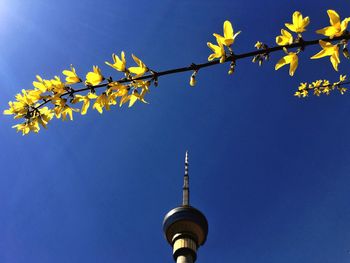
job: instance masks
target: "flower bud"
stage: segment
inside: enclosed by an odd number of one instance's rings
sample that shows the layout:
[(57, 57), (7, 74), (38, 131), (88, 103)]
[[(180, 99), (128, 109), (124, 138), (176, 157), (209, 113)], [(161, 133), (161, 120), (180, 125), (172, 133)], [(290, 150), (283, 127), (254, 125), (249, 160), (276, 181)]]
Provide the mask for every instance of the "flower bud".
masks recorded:
[(192, 87), (196, 85), (196, 80), (194, 74), (192, 74), (190, 78), (190, 86), (192, 86)]
[(347, 47), (344, 47), (343, 50), (343, 54), (345, 58), (350, 59), (350, 54)]
[(230, 75), (234, 73), (236, 64), (235, 65), (235, 61), (233, 61), (230, 63), (230, 67), (228, 73), (229, 75), (230, 73)]

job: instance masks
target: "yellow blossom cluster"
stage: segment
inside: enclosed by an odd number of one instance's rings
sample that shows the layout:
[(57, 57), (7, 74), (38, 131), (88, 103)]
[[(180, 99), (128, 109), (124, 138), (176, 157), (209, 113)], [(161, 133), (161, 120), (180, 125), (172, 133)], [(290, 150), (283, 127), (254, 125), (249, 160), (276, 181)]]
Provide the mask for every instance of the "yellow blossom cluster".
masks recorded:
[(279, 46), (283, 46), (283, 49), (286, 55), (278, 61), (275, 67), (275, 71), (282, 67), (289, 64), (290, 65), (289, 74), (291, 76), (293, 76), (298, 66), (298, 55), (301, 49), (296, 52), (289, 52), (285, 46), (291, 45), (295, 42), (299, 42), (302, 41), (302, 33), (306, 31), (306, 27), (309, 25), (310, 21), (309, 17), (304, 17), (299, 11), (295, 11), (292, 16), (292, 23), (285, 23), (285, 25), (291, 32), (297, 33), (297, 37), (298, 38), (294, 39), (292, 33), (285, 29), (281, 29), (281, 35), (276, 37), (276, 42)]
[[(289, 64), (290, 66), (289, 73), (292, 77), (298, 66), (298, 54), (304, 49), (302, 36), (301, 33), (305, 31), (310, 22), (309, 16), (304, 18), (300, 12), (296, 11), (293, 15), (293, 23), (291, 24), (286, 23), (285, 26), (290, 30), (298, 34), (298, 38), (294, 39), (291, 33), (286, 30), (282, 29), (280, 35), (276, 37), (276, 43), (281, 46), (283, 46), (283, 49), (286, 54), (283, 58), (278, 61), (275, 67), (275, 71), (282, 67)], [(322, 29), (316, 31), (316, 33), (326, 35), (331, 41), (334, 37), (338, 37), (348, 33), (346, 31), (350, 18), (346, 18), (341, 22), (340, 17), (336, 11), (332, 10), (327, 11), (330, 21), (330, 25)], [(320, 52), (311, 57), (311, 59), (318, 59), (326, 56), (330, 56), (330, 60), (335, 70), (338, 71), (338, 64), (340, 63), (339, 52), (339, 46), (343, 44), (340, 40), (339, 43), (333, 44), (329, 41), (319, 40), (319, 43), (322, 49)], [(286, 46), (293, 44), (294, 43), (302, 43), (297, 51), (298, 52), (288, 52)]]
[[(150, 87), (152, 81), (145, 81), (137, 79), (143, 76), (149, 69), (139, 58), (134, 55), (132, 57), (137, 66), (126, 68), (125, 52), (121, 52), (121, 60), (116, 54), (112, 54), (113, 64), (106, 62), (106, 64), (117, 70), (125, 73), (125, 78), (118, 82), (109, 78), (107, 82), (102, 83), (105, 79), (99, 66), (93, 66), (93, 70), (86, 74), (83, 88), (78, 89), (74, 89), (73, 85), (83, 82), (73, 66), (62, 72), (65, 77), (65, 81), (61, 81), (60, 77), (56, 76), (52, 79), (44, 79), (38, 75), (36, 76), (37, 80), (33, 82), (33, 89), (24, 90), (15, 96), (15, 101), (9, 101), (9, 109), (4, 111), (4, 115), (14, 115), (14, 119), (21, 119), (25, 122), (12, 126), (24, 135), (30, 132), (39, 132), (41, 126), (46, 128), (48, 123), (54, 116), (63, 120), (69, 119), (73, 121), (73, 112), (80, 112), (84, 116), (92, 102), (92, 108), (102, 113), (104, 109), (109, 110), (112, 105), (117, 105), (121, 106), (127, 102), (131, 108), (137, 100), (147, 104), (144, 98)], [(99, 94), (96, 93), (96, 89), (103, 87), (104, 91)], [(82, 103), (81, 109), (72, 106), (79, 103)], [(81, 93), (88, 92), (85, 94), (75, 94), (79, 92)], [(47, 107), (51, 104), (52, 108)]]
[(339, 80), (339, 81), (332, 83), (329, 82), (329, 80), (318, 80), (311, 83), (300, 83), (300, 84), (297, 91), (295, 92), (294, 96), (301, 98), (305, 98), (306, 97), (311, 93), (314, 95), (319, 96), (323, 94), (329, 95), (332, 91), (336, 90), (341, 94), (343, 95), (347, 90), (348, 89), (342, 86), (350, 83), (350, 82), (346, 82), (346, 75), (340, 75)]
[(217, 45), (210, 43), (212, 42), (207, 42), (207, 46), (215, 53), (209, 55), (208, 60), (211, 61), (215, 59), (220, 59), (220, 63), (224, 63), (226, 59), (226, 52), (225, 47), (227, 47), (231, 55), (232, 51), (231, 46), (234, 42), (236, 38), (241, 32), (242, 31), (239, 31), (235, 33), (234, 32), (232, 25), (230, 21), (226, 20), (223, 25), (223, 30), (224, 36), (222, 36), (216, 33), (213, 33), (213, 35), (216, 39)]

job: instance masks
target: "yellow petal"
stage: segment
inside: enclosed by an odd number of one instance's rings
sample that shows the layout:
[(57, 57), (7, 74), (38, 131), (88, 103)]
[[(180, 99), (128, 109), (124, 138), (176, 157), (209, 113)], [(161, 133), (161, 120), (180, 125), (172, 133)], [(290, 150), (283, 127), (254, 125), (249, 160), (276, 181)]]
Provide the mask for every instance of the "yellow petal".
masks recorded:
[[(231, 45), (233, 43), (235, 39), (241, 32), (242, 31), (238, 31), (238, 32), (234, 34), (232, 41)], [(226, 39), (226, 41), (227, 41), (227, 40)]]
[(217, 57), (216, 56), (215, 54), (211, 54), (210, 56), (209, 54), (208, 61), (212, 61), (213, 60)]
[(213, 35), (216, 39), (217, 43), (219, 43), (224, 44), (225, 40), (226, 39), (222, 36), (216, 33), (213, 33)]
[(327, 10), (327, 13), (329, 17), (330, 21), (330, 23), (332, 26), (338, 24), (336, 23), (340, 23), (340, 19), (339, 15), (336, 11), (332, 10)]
[(328, 37), (334, 36), (338, 32), (336, 28), (332, 26), (328, 26), (316, 31), (316, 33), (325, 35), (326, 36), (330, 36)]
[(338, 60), (334, 54), (330, 57), (331, 64), (332, 63), (333, 67), (337, 72), (338, 70), (338, 64), (340, 63), (339, 58)]
[(137, 57), (133, 54), (132, 53), (132, 57), (136, 64), (137, 64), (142, 67), (143, 66), (144, 66), (143, 62)]
[(290, 63), (291, 60), (289, 55), (287, 55), (285, 56), (279, 60), (275, 66), (275, 70), (277, 70), (285, 65)]
[(209, 42), (207, 42), (207, 46), (215, 53), (217, 53), (217, 52), (220, 48), (220, 47)]
[(132, 107), (137, 100), (138, 100), (138, 96), (134, 94), (132, 94), (131, 96), (130, 94), (129, 102), (129, 106), (127, 107)]
[(68, 77), (73, 77), (76, 75), (71, 71), (67, 70), (63, 70), (62, 73)]
[(290, 31), (295, 32), (297, 31), (296, 27), (292, 24), (286, 23), (285, 24), (285, 25)]
[(309, 17), (305, 17), (302, 22), (302, 27), (305, 28), (309, 25), (310, 21), (310, 18)]
[(225, 55), (224, 57), (223, 55), (220, 59), (220, 63), (224, 63), (226, 59)]
[(69, 115), (71, 122), (73, 119), (73, 114), (71, 108), (69, 111), (68, 109), (68, 115)]
[(294, 55), (290, 63), (290, 68), (289, 72), (290, 76), (293, 76), (298, 66), (298, 56), (296, 55)]
[(81, 110), (81, 114), (84, 115), (86, 114), (88, 109), (90, 105), (90, 101), (91, 100), (87, 99), (86, 100), (85, 99)]
[(295, 11), (293, 14), (292, 18), (293, 24), (295, 27), (299, 27), (300, 25), (300, 24), (302, 17), (300, 12), (299, 11)]
[(342, 33), (347, 29), (348, 25), (349, 21), (350, 23), (350, 18), (348, 18), (344, 19), (341, 23), (341, 33)]
[(316, 54), (310, 58), (313, 59), (318, 59), (329, 55), (325, 53), (327, 52), (324, 50), (322, 50)]
[(132, 73), (137, 75), (145, 73), (145, 70), (143, 68), (139, 67), (129, 67), (128, 70)]
[(292, 38), (292, 35), (289, 31), (282, 29), (281, 30), (282, 37), (283, 36), (287, 38)]
[(231, 25), (230, 21), (226, 20), (224, 23), (223, 28), (224, 36), (226, 39), (229, 38), (233, 39), (233, 32), (232, 23)]

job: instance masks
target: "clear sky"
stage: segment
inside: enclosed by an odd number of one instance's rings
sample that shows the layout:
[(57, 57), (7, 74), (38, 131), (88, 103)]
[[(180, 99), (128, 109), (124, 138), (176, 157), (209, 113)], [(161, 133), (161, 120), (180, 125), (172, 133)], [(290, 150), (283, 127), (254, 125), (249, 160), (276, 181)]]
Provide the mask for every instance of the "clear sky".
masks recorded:
[[(0, 116), (1, 151), (0, 196), (0, 263), (57, 263), (172, 262), (171, 249), (163, 237), (162, 220), (166, 212), (180, 203), (185, 149), (189, 150), (190, 166), (191, 203), (205, 213), (209, 222), (208, 242), (199, 251), (198, 262), (281, 263), (347, 263), (350, 259), (350, 190), (350, 95), (334, 95), (302, 100), (292, 96), (299, 82), (325, 78), (337, 81), (340, 73), (350, 74), (350, 62), (342, 58), (339, 74), (335, 72), (327, 58), (315, 61), (307, 59), (318, 51), (320, 47), (310, 47), (300, 58), (300, 64), (293, 78), (289, 76), (287, 67), (275, 72), (274, 65), (283, 54), (276, 52), (262, 69), (248, 60), (239, 60), (235, 75), (227, 76), (228, 64), (201, 70), (197, 78), (197, 87), (191, 88), (188, 84), (190, 72), (159, 79), (159, 88), (153, 88), (147, 99), (150, 105), (138, 104), (131, 108), (114, 108), (102, 115), (92, 110), (85, 116), (76, 115), (73, 122), (52, 121), (48, 130), (43, 130), (37, 135), (22, 136), (10, 127), (16, 123), (9, 116)], [(212, 32), (221, 33), (223, 22), (227, 19), (231, 21), (235, 30), (242, 30), (234, 45), (235, 53), (251, 51), (257, 39), (274, 46), (274, 40), (285, 22), (290, 22), (292, 13), (297, 9), (312, 19), (304, 39), (316, 39), (315, 30), (328, 25), (327, 9), (336, 9), (342, 17), (350, 16), (349, 1), (220, 1), (119, 1), (104, 0), (96, 1), (0, 0), (0, 106), (7, 109), (7, 101), (23, 88), (30, 88), (36, 74), (51, 78), (73, 64), (82, 77), (95, 65), (99, 65), (106, 75), (121, 76), (103, 64), (115, 52), (126, 51), (128, 61), (131, 53), (136, 54), (151, 68), (157, 71), (206, 61), (210, 52), (205, 43), (213, 40)]]

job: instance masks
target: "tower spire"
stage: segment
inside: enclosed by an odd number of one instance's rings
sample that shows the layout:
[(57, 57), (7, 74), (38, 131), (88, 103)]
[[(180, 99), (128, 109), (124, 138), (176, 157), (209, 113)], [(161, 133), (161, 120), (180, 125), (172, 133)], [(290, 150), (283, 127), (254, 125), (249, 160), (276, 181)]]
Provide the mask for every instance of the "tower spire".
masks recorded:
[(188, 167), (189, 166), (188, 159), (188, 151), (186, 151), (185, 158), (185, 172), (184, 176), (183, 193), (183, 200), (182, 205), (185, 206), (189, 206), (189, 184)]

